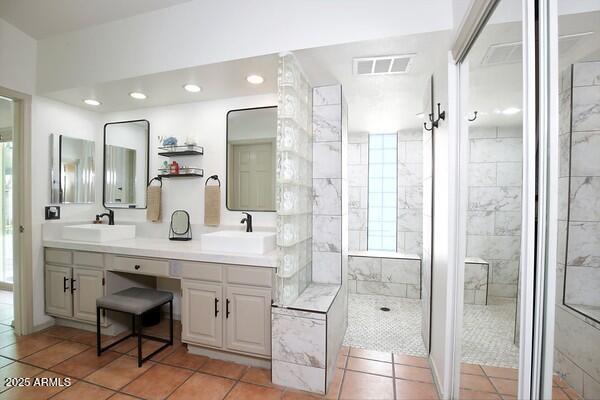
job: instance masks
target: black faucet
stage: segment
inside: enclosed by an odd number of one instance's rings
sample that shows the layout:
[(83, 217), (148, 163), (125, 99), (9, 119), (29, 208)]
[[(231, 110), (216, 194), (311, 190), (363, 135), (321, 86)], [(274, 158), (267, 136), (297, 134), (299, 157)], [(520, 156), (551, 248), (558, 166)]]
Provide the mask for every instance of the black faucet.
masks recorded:
[(246, 212), (242, 212), (242, 214), (247, 215), (239, 222), (242, 224), (246, 223), (246, 232), (253, 232), (252, 221), (252, 215)]
[(108, 223), (109, 225), (113, 225), (115, 224), (114, 217), (114, 211), (110, 209), (107, 209), (107, 212), (102, 214), (97, 214), (95, 218), (96, 218), (96, 222), (99, 222), (101, 218), (107, 216), (108, 218)]

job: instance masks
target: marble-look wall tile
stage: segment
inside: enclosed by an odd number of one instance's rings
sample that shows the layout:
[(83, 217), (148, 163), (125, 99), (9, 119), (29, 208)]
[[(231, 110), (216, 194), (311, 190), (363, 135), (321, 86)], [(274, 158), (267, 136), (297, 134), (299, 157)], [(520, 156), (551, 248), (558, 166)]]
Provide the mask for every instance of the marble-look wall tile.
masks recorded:
[(587, 131), (600, 129), (600, 86), (585, 86), (583, 87), (574, 87), (572, 93), (573, 98), (572, 121), (572, 127), (573, 131)]
[(495, 212), (491, 211), (467, 211), (467, 233), (474, 235), (495, 235)]
[(300, 390), (323, 394), (325, 393), (325, 369), (305, 366), (276, 360), (272, 360), (272, 380), (274, 384)]
[(600, 246), (597, 245), (600, 243), (600, 222), (569, 222), (569, 243), (567, 251), (568, 252), (567, 263), (568, 266), (583, 266), (600, 267)]
[(382, 258), (366, 257), (356, 257), (350, 256), (348, 264), (348, 273), (350, 278), (355, 280), (370, 281), (382, 281)]
[(340, 215), (342, 203), (342, 192), (341, 188), (342, 184), (342, 179), (334, 179), (328, 178), (326, 179), (313, 179), (313, 213), (321, 215)]
[(368, 168), (363, 165), (349, 165), (348, 168), (348, 183), (350, 187), (367, 187), (368, 177)]
[(341, 141), (341, 107), (338, 103), (337, 105), (326, 105), (313, 107), (313, 140), (316, 142), (328, 142)]
[(475, 127), (469, 130), (469, 138), (471, 139), (490, 138), (496, 138), (498, 135), (498, 128), (494, 127)]
[(495, 186), (497, 178), (497, 163), (470, 163), (468, 172), (469, 186)]
[(397, 209), (397, 229), (400, 231), (407, 232), (422, 231), (422, 209)]
[(404, 252), (411, 254), (416, 254), (420, 256), (423, 250), (423, 232), (405, 232), (404, 234), (405, 240), (404, 238), (405, 243)]
[(325, 252), (341, 252), (342, 233), (341, 216), (321, 215), (313, 215), (313, 250)]
[(522, 162), (497, 162), (497, 186), (515, 186), (522, 187)]
[(322, 143), (313, 143), (313, 178), (341, 178), (341, 142), (322, 142)]
[(521, 207), (521, 189), (513, 187), (474, 187), (469, 189), (469, 199), (468, 210), (489, 211), (518, 211)]
[(406, 157), (405, 159), (406, 163), (410, 163), (421, 164), (422, 162), (422, 155), (423, 151), (422, 144), (422, 140), (418, 140), (414, 141), (408, 141), (404, 142), (406, 149)]
[(483, 264), (465, 263), (465, 270), (464, 275), (465, 289), (469, 289), (473, 290), (478, 289), (487, 289), (488, 279), (488, 271), (489, 265)]
[(512, 298), (512, 299), (516, 298), (517, 290), (517, 285), (501, 284), (495, 283), (491, 283), (488, 285), (489, 295), (491, 297), (501, 297)]
[(600, 177), (595, 177), (591, 176), (585, 177), (571, 177), (571, 186), (570, 221), (574, 222), (579, 221), (600, 221)]
[(571, 134), (561, 134), (559, 137), (559, 152), (560, 156), (559, 169), (559, 177), (568, 177), (570, 174), (570, 146)]
[(381, 260), (381, 269), (382, 281), (387, 282), (412, 284), (417, 286), (420, 282), (420, 260), (398, 259), (387, 259), (385, 258)]
[(342, 256), (341, 252), (324, 252), (314, 251), (312, 261), (312, 281), (319, 283), (328, 283), (341, 284), (342, 274), (341, 270), (342, 266)]
[(422, 163), (417, 163), (399, 162), (398, 165), (398, 182), (404, 186), (418, 186), (422, 184), (423, 176), (423, 170)]
[(467, 240), (467, 257), (480, 257), (487, 261), (494, 260), (518, 260), (520, 255), (520, 237), (516, 236), (488, 236), (468, 235)]
[(559, 115), (559, 134), (571, 133), (571, 90), (560, 93), (559, 98), (559, 108), (560, 106)]
[(390, 283), (370, 281), (357, 281), (357, 293), (359, 294), (382, 295), (386, 296), (403, 297), (407, 297), (407, 285), (399, 283)]
[(584, 62), (582, 63), (578, 63), (573, 66), (573, 86), (587, 86), (600, 85), (600, 62)]
[(522, 158), (522, 153), (514, 150), (522, 147), (522, 138), (503, 138), (501, 139), (478, 139), (470, 140), (470, 162), (521, 162)]
[(321, 368), (325, 368), (325, 357), (326, 323), (324, 320), (320, 320), (280, 314), (272, 314), (272, 359), (307, 366)]
[(585, 132), (572, 132), (571, 155), (571, 176), (600, 176), (600, 163), (597, 162), (598, 153), (598, 149), (600, 149), (600, 125), (597, 125), (595, 129)]
[(578, 305), (588, 305), (600, 307), (600, 268), (568, 266), (566, 278), (565, 297), (565, 301), (567, 304)]
[(336, 105), (341, 105), (341, 85), (329, 85), (325, 86), (313, 88), (313, 106)]
[(519, 236), (521, 229), (521, 211), (499, 211), (495, 213), (495, 228), (494, 233), (497, 235), (506, 235)]

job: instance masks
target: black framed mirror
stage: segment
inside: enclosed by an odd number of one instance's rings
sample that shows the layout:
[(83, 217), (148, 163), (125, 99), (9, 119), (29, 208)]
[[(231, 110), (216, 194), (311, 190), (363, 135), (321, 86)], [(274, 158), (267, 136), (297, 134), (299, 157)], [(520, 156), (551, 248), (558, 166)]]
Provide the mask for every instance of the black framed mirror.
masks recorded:
[(131, 120), (133, 121), (112, 122), (104, 125), (103, 158), (103, 205), (107, 208), (143, 209), (147, 208), (146, 191), (149, 174), (149, 146), (150, 124), (148, 120)]
[(226, 130), (227, 142), (227, 169), (226, 202), (227, 209), (233, 211), (260, 211), (275, 212), (276, 141), (277, 129), (277, 106), (264, 107), (230, 110), (227, 114), (227, 126)]

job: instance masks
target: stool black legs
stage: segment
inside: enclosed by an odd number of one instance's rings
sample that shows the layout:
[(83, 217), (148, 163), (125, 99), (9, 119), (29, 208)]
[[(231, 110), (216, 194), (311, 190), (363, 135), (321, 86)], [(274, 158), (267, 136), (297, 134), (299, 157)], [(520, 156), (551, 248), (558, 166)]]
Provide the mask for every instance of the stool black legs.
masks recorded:
[[(143, 333), (142, 320), (143, 314), (138, 315), (134, 314), (130, 314), (132, 317), (132, 332), (128, 335), (102, 348), (101, 343), (101, 330), (100, 321), (101, 309), (109, 310), (101, 307), (96, 308), (96, 313), (97, 319), (96, 323), (97, 345), (97, 355), (100, 356), (102, 352), (114, 346), (131, 337), (137, 336), (137, 351), (138, 367), (141, 367), (143, 362), (154, 356), (156, 354), (174, 343), (174, 333), (173, 310), (173, 300), (169, 300), (169, 339), (151, 336)], [(164, 343), (164, 345), (160, 347), (147, 356), (142, 358), (142, 338), (148, 339)], [(114, 311), (123, 312), (118, 310), (110, 310)]]

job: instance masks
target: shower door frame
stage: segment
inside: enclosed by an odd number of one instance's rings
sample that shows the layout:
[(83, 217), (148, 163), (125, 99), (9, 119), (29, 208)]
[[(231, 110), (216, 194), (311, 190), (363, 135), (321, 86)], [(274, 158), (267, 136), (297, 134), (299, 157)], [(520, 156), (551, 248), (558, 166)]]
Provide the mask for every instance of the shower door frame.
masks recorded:
[[(553, 202), (555, 188), (547, 185), (547, 177), (557, 172), (552, 164), (548, 162), (556, 149), (550, 132), (553, 122), (548, 113), (553, 110), (547, 84), (547, 66), (540, 62), (550, 50), (545, 33), (553, 28), (547, 19), (537, 24), (536, 13), (540, 13), (539, 19), (544, 19), (549, 7), (544, 1), (522, 0), (523, 81), (523, 168), (521, 220), (521, 237), (519, 322), (520, 326), (519, 347), (518, 398), (546, 398), (551, 391), (551, 376), (554, 312), (554, 268), (548, 268), (553, 259), (552, 250), (556, 240), (556, 225), (551, 219), (556, 206)], [(458, 181), (457, 217), (452, 228), (457, 234), (457, 248), (453, 265), (456, 282), (454, 295), (455, 303), (452, 311), (455, 323), (452, 334), (454, 343), (452, 398), (459, 398), (463, 302), (459, 296), (463, 292), (464, 278), (464, 251), (466, 244), (467, 193), (466, 189), (468, 145), (468, 125), (463, 117), (468, 113), (468, 65), (465, 61), (468, 52), (501, 0), (485, 0), (472, 3), (460, 28), (452, 51), (456, 64), (454, 79), (458, 81), (457, 117), (451, 127), (458, 139), (457, 174), (454, 178)], [(536, 39), (540, 39), (539, 46), (536, 46)]]

